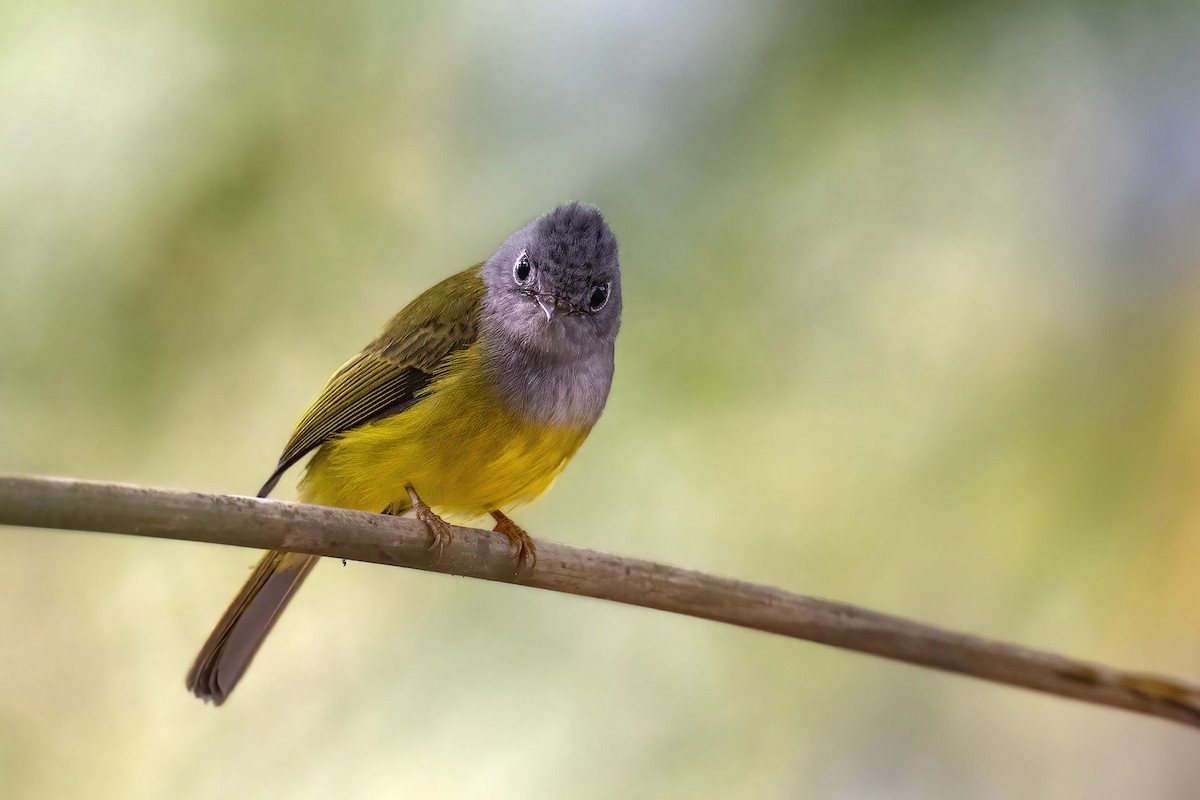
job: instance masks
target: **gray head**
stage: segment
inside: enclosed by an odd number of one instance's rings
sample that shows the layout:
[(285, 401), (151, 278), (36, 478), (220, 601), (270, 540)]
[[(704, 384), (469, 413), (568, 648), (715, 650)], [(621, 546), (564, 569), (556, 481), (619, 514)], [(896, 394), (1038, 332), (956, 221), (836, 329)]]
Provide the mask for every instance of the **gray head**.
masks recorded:
[(485, 324), (496, 326), (509, 339), (547, 359), (574, 358), (600, 348), (610, 352), (620, 325), (622, 303), (617, 241), (598, 209), (576, 202), (558, 207), (511, 235), (482, 268), (487, 291), (485, 302)]

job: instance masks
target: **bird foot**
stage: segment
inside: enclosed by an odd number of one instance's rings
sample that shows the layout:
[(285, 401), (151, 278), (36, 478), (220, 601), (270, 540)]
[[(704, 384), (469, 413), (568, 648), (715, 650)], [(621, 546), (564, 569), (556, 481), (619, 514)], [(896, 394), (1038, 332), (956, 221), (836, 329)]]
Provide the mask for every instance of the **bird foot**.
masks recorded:
[(439, 516), (425, 503), (420, 499), (412, 488), (408, 486), (408, 492), (412, 501), (412, 508), (415, 518), (423, 523), (434, 539), (427, 550), (431, 551), (436, 547), (438, 551), (438, 556), (435, 564), (440, 562), (444, 549), (452, 540), (451, 530), (449, 524)]
[(501, 512), (492, 510), (491, 514), (496, 521), (494, 531), (505, 535), (517, 548), (517, 574), (519, 575), (525, 566), (531, 571), (537, 563), (536, 547), (534, 542), (527, 532)]

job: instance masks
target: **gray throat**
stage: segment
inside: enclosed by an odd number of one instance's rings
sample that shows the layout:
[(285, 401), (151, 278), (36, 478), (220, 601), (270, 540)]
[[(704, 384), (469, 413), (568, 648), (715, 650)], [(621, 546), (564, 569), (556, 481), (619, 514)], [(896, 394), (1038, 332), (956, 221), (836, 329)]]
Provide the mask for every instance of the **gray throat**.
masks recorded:
[(493, 329), (490, 336), (484, 338), (483, 366), (514, 410), (532, 421), (548, 425), (592, 427), (599, 418), (605, 406), (614, 372), (614, 348), (612, 342), (600, 341), (581, 347), (574, 347), (569, 356), (548, 354), (532, 349), (509, 337), (501, 330)]

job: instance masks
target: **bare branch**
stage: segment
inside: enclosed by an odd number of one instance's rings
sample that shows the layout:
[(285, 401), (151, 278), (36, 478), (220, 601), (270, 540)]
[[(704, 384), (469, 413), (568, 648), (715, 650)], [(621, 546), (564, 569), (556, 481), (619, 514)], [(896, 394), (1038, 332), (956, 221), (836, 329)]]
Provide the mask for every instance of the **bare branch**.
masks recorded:
[(158, 490), (143, 487), (52, 478), (0, 476), (0, 524), (125, 534), (308, 553), (519, 584), (669, 611), (807, 640), (982, 679), (1147, 714), (1200, 728), (1200, 688), (1174, 679), (1121, 671), (1107, 666), (950, 631), (845, 604), (661, 564), (540, 541), (536, 568), (516, 577), (514, 552), (505, 537), (472, 528), (456, 528), (439, 561), (428, 551), (429, 533), (415, 520), (338, 509), (242, 497)]

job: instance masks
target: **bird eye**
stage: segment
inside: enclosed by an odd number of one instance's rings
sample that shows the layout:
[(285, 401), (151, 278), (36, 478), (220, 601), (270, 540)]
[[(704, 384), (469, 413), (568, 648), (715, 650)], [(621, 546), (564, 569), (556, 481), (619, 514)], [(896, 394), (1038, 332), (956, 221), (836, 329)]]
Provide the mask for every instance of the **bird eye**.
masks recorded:
[(518, 285), (525, 286), (529, 285), (532, 281), (533, 273), (533, 267), (526, 253), (523, 251), (514, 264), (513, 271), (514, 280)]
[(609, 298), (610, 284), (606, 283), (592, 287), (588, 299), (588, 304), (590, 311), (594, 312), (598, 311), (605, 306)]

